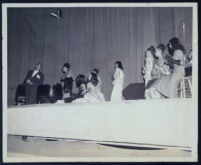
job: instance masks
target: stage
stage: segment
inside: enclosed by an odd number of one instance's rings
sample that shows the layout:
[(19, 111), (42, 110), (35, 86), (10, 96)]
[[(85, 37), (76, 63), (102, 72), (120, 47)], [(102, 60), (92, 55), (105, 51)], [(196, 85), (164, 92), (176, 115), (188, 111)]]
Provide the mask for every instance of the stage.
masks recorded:
[(195, 120), (194, 116), (196, 112), (192, 108), (192, 99), (167, 99), (165, 100), (151, 100), (147, 101), (143, 100), (136, 100), (130, 101), (126, 100), (121, 102), (109, 102), (90, 104), (44, 104), (9, 107), (7, 115), (7, 135), (14, 135), (51, 138), (87, 141), (95, 143), (110, 144), (129, 146), (154, 147), (164, 148), (173, 147), (190, 150), (192, 149), (195, 131)]

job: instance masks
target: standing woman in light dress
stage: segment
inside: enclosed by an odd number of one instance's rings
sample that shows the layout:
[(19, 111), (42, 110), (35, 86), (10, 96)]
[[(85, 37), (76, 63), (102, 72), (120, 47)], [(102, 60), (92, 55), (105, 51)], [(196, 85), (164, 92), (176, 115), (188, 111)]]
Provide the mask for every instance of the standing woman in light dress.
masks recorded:
[(155, 51), (156, 51), (154, 47), (155, 46), (151, 46), (146, 50), (145, 55), (145, 63), (143, 68), (143, 72), (142, 72), (145, 83), (145, 87), (147, 86), (148, 82), (152, 80), (152, 75), (151, 75), (153, 67), (154, 61)]
[(111, 97), (111, 101), (118, 101), (122, 100), (122, 94), (124, 79), (123, 66), (121, 62), (120, 61), (116, 61), (114, 65), (115, 69), (115, 72), (112, 78), (113, 82), (112, 83), (113, 87)]

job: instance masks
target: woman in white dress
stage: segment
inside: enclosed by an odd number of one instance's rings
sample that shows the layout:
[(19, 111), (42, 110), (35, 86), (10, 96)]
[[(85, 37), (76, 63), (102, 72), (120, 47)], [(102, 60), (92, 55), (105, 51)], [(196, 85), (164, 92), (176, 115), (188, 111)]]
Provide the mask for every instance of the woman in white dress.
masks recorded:
[[(95, 68), (91, 71), (92, 74), (96, 74), (96, 75), (98, 79), (98, 85), (96, 86), (96, 90), (99, 92), (101, 92), (102, 84), (102, 82), (98, 74), (99, 74), (99, 69)], [(91, 73), (90, 76), (91, 78)]]
[(145, 61), (142, 74), (143, 74), (143, 76), (145, 83), (145, 87), (146, 87), (149, 81), (152, 80), (152, 75), (151, 75), (153, 67), (154, 62), (155, 50), (154, 46), (151, 46), (146, 50), (145, 55)]
[(111, 97), (111, 101), (118, 101), (122, 100), (122, 94), (124, 79), (123, 66), (121, 62), (120, 61), (116, 61), (114, 66), (115, 68), (115, 72), (112, 78), (113, 82), (112, 83), (113, 87)]

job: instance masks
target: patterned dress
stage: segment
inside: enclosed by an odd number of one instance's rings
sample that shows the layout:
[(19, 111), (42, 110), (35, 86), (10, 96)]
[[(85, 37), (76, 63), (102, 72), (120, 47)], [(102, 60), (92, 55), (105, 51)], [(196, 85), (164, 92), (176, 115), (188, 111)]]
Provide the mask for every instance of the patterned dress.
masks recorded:
[(170, 74), (170, 69), (168, 65), (164, 63), (166, 62), (165, 58), (160, 58), (162, 59), (158, 59), (154, 60), (153, 69), (152, 67), (151, 76), (151, 80), (147, 83), (146, 88), (148, 88), (158, 79), (162, 77)]

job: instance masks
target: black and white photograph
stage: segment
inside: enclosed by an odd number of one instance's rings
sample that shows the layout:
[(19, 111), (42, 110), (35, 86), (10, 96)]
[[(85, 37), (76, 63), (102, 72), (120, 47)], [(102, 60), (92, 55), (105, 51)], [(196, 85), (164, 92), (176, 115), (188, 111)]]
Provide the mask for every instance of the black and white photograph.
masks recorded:
[(3, 51), (2, 60), (3, 118), (3, 162), (142, 162), (159, 161), (168, 162), (172, 161), (193, 162), (197, 161), (198, 128), (198, 32), (197, 3), (3, 3), (2, 8), (2, 19)]

